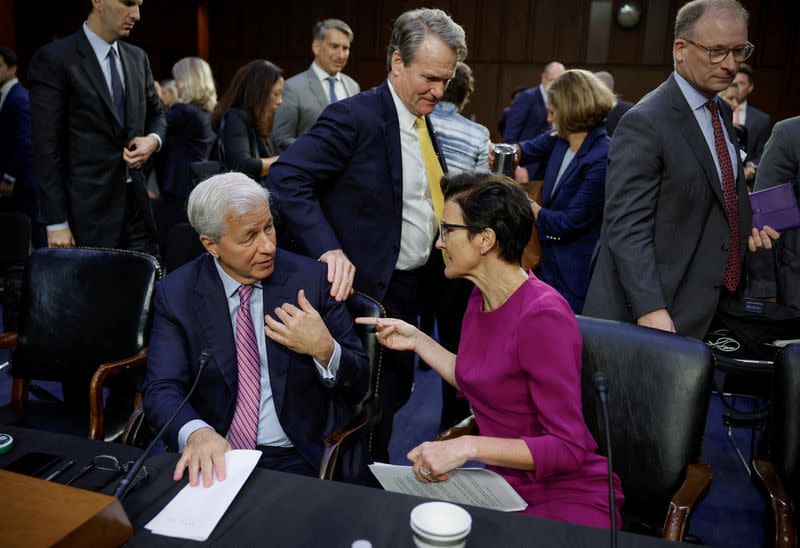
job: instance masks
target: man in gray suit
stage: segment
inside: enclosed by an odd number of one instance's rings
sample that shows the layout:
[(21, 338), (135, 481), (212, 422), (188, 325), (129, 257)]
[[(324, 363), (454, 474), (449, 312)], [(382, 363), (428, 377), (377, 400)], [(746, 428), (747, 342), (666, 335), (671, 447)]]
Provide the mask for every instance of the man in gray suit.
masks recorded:
[(595, 259), (595, 266), (584, 309), (584, 315), (620, 320), (700, 338), (704, 337), (721, 296), (736, 293), (742, 278), (742, 264), (746, 248), (770, 247), (778, 234), (770, 228), (751, 232), (751, 209), (729, 107), (715, 95), (731, 85), (739, 64), (749, 56), (754, 46), (747, 41), (748, 14), (736, 0), (695, 0), (683, 6), (676, 17), (673, 53), (675, 71), (664, 83), (629, 110), (617, 128), (610, 146), (603, 228)]
[[(796, 195), (800, 196), (800, 116), (784, 120), (776, 124), (763, 152), (756, 177), (755, 190), (762, 190), (787, 182), (793, 184)], [(779, 303), (793, 306), (800, 309), (800, 229), (793, 229), (786, 232), (776, 247), (775, 252), (777, 279), (777, 299)]]
[(283, 95), (283, 103), (276, 115), (272, 136), (281, 151), (285, 150), (301, 135), (310, 130), (322, 112), (329, 104), (354, 95), (361, 91), (357, 82), (342, 72), (349, 57), (350, 47), (354, 34), (346, 23), (337, 19), (327, 19), (316, 24), (313, 31), (312, 50), (314, 54), (314, 60), (309, 69), (286, 80)]

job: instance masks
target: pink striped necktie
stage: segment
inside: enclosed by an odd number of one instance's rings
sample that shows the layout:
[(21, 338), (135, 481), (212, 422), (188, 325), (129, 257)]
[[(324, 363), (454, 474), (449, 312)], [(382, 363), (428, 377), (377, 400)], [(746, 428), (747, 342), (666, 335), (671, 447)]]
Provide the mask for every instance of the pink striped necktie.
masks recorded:
[(240, 298), (240, 305), (236, 315), (236, 348), (238, 376), (238, 391), (234, 416), (228, 434), (228, 440), (233, 449), (252, 449), (256, 447), (260, 405), (260, 358), (250, 308), (250, 298), (255, 286), (249, 285), (241, 285), (238, 290)]

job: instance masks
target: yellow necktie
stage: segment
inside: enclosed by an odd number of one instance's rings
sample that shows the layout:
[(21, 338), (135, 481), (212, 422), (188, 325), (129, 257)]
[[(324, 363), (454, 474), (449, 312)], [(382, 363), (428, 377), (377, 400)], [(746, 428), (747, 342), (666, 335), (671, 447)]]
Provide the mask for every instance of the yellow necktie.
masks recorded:
[(416, 124), (420, 142), (420, 148), (431, 194), (433, 208), (436, 216), (437, 222), (441, 221), (444, 202), (443, 194), (441, 188), (441, 180), (444, 175), (441, 165), (435, 151), (427, 129), (424, 117), (417, 117)]

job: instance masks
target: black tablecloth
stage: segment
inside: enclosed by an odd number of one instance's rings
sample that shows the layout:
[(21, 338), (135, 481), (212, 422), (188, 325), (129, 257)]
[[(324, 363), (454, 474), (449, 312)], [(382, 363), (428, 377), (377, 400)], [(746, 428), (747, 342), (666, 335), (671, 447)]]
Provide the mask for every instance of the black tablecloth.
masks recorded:
[[(368, 539), (375, 548), (413, 546), (409, 521), (410, 510), (427, 499), (385, 492), (378, 489), (325, 481), (256, 468), (206, 543), (227, 546), (250, 546), (349, 547), (357, 539)], [(472, 530), (467, 543), (467, 547), (601, 547), (609, 545), (607, 531), (525, 516), (466, 506), (472, 518)], [(148, 458), (149, 480), (124, 498), (123, 503), (137, 534), (127, 545), (134, 546), (198, 546), (197, 542), (154, 535), (143, 528), (178, 492), (186, 483), (186, 479), (177, 483), (171, 479), (178, 456), (174, 453)], [(27, 451), (43, 451), (70, 456), (79, 460), (75, 470), (96, 454), (113, 454), (122, 460), (134, 458), (141, 451), (129, 447), (43, 432), (0, 426), (0, 431), (12, 434), (16, 441), (15, 450), (0, 457), (0, 468)], [(618, 547), (639, 547), (676, 546), (660, 539), (620, 532)], [(71, 469), (62, 478), (70, 477)]]

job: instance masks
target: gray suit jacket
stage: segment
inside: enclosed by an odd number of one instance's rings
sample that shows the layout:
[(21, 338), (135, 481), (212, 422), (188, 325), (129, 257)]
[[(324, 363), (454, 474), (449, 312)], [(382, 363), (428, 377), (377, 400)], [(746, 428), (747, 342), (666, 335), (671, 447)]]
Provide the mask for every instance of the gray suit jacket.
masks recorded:
[[(755, 191), (761, 190), (789, 182), (793, 183), (796, 195), (800, 196), (800, 116), (782, 121), (775, 125), (771, 136), (766, 144), (756, 176)], [(777, 274), (777, 290), (778, 302), (800, 308), (800, 229), (793, 229), (785, 232), (775, 245), (775, 254)]]
[[(583, 313), (591, 316), (631, 322), (652, 311), (665, 307), (672, 316), (677, 332), (697, 338), (703, 338), (715, 313), (725, 272), (730, 238), (721, 185), (712, 155), (695, 118), (674, 77), (670, 78), (629, 110), (616, 129), (609, 151), (609, 166), (606, 178), (606, 196), (602, 234), (595, 255), (595, 265)], [(740, 256), (744, 259), (751, 222), (751, 213), (742, 165), (739, 161), (737, 184)], [(727, 132), (737, 146), (730, 107), (723, 103), (720, 107)]]
[[(281, 152), (287, 148), (301, 135), (307, 132), (316, 122), (322, 112), (330, 103), (327, 89), (324, 89), (315, 72), (310, 68), (290, 78), (286, 81), (283, 93), (283, 102), (275, 117), (272, 138)], [(360, 88), (357, 82), (345, 74), (341, 72), (342, 82), (348, 98), (360, 92)]]

